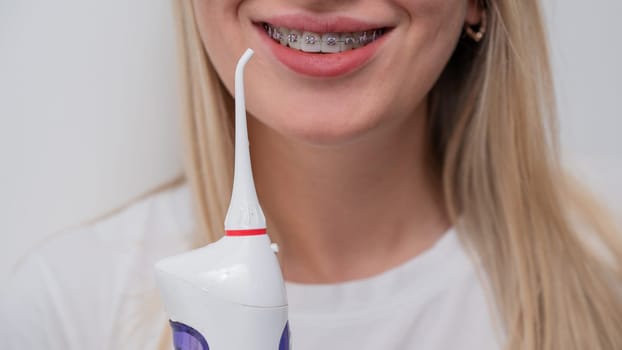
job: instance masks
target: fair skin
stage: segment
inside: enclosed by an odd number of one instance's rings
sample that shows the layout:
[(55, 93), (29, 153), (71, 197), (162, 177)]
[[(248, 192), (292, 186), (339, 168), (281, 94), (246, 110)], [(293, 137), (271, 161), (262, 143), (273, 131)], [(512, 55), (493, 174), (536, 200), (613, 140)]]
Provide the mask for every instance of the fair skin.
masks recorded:
[[(450, 226), (444, 203), (440, 178), (431, 158), (429, 132), (426, 123), (426, 97), (452, 53), (465, 23), (476, 24), (481, 18), (475, 0), (360, 0), (356, 1), (312, 0), (193, 0), (200, 33), (209, 57), (227, 89), (232, 92), (235, 62), (248, 46), (257, 52), (246, 69), (246, 91), (252, 159), (257, 191), (267, 219), (271, 238), (279, 244), (281, 265), (286, 280), (304, 283), (332, 283), (371, 276), (411, 259), (433, 245)], [(276, 59), (260, 36), (266, 34), (255, 25), (274, 15), (300, 13), (321, 19), (342, 15), (390, 28), (374, 55), (356, 69), (331, 77), (310, 76), (294, 71)]]

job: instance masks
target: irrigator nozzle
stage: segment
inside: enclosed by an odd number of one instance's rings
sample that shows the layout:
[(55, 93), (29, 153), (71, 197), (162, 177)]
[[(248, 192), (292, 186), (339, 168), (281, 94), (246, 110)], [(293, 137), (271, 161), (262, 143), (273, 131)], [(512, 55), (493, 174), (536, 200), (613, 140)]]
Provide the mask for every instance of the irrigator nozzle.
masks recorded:
[(225, 232), (231, 236), (243, 236), (265, 234), (266, 230), (265, 218), (257, 197), (253, 177), (250, 157), (245, 104), (244, 85), (244, 69), (254, 52), (249, 47), (238, 62), (235, 73), (235, 155), (233, 189), (230, 204), (225, 221)]

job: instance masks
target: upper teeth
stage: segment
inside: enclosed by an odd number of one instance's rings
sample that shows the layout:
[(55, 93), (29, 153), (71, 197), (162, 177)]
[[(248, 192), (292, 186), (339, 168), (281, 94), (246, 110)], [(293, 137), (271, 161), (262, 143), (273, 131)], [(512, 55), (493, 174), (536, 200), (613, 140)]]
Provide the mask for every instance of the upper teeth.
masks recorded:
[(384, 34), (384, 29), (378, 29), (367, 31), (347, 33), (318, 33), (306, 31), (302, 32), (298, 30), (281, 27), (275, 27), (266, 23), (263, 26), (269, 36), (282, 45), (303, 51), (308, 52), (337, 53), (367, 45), (380, 37)]

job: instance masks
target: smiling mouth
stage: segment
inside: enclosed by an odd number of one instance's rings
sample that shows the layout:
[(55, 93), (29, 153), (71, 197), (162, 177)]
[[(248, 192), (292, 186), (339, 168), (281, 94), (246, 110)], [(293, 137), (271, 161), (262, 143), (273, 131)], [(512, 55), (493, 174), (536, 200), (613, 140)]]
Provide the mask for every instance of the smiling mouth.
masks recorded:
[(334, 54), (357, 49), (365, 46), (377, 40), (387, 33), (391, 29), (386, 27), (356, 32), (345, 32), (341, 33), (337, 32), (319, 33), (315, 32), (303, 31), (297, 29), (282, 27), (277, 27), (265, 22), (261, 24), (268, 36), (281, 45), (293, 49), (309, 53), (328, 54)]

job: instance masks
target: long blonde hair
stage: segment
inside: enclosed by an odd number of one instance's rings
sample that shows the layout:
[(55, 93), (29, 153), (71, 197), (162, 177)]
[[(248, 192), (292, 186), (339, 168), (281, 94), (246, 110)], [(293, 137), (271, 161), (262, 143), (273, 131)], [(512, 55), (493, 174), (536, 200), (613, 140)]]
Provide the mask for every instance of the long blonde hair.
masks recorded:
[[(482, 267), (481, 272), (490, 287), (491, 305), (497, 312), (509, 350), (601, 350), (622, 349), (622, 303), (618, 288), (621, 282), (622, 244), (616, 230), (587, 192), (565, 174), (560, 164), (551, 73), (545, 32), (538, 0), (489, 0), (485, 5), (489, 26), (485, 40), (478, 44), (462, 39), (430, 96), (431, 111), (429, 117), (437, 163), (443, 175), (444, 191), (450, 213), (462, 239)], [(233, 101), (219, 79), (206, 54), (198, 33), (191, 0), (174, 0), (179, 36), (180, 71), (182, 79), (182, 99), (187, 161), (187, 178), (194, 192), (199, 229), (205, 243), (220, 237), (230, 194), (233, 164)], [(608, 251), (598, 254), (587, 247), (586, 238), (596, 238)]]

